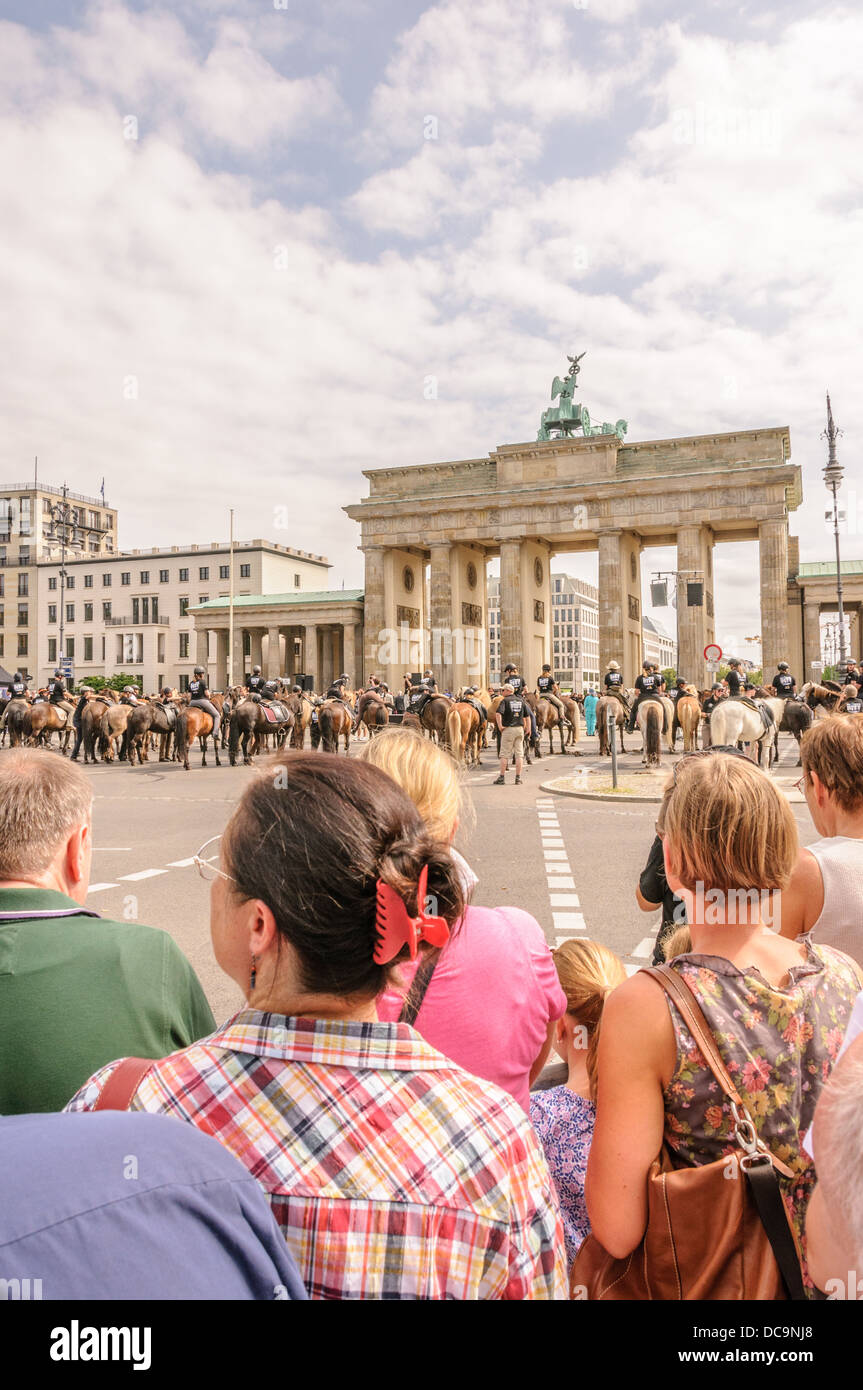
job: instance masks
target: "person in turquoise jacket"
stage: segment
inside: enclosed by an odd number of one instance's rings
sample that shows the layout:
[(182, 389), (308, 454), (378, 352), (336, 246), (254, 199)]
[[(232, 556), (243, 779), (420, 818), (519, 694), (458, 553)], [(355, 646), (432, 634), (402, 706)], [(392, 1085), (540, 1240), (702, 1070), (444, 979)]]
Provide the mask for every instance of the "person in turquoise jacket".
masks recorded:
[(584, 709), (586, 725), (586, 731), (588, 735), (594, 735), (596, 726), (596, 710), (598, 701), (595, 693), (591, 687), (584, 697)]

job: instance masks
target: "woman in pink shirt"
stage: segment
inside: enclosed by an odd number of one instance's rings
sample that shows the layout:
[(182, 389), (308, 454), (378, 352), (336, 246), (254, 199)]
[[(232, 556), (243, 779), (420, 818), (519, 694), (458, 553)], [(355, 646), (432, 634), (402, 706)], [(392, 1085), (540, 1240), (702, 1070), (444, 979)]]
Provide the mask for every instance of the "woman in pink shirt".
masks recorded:
[[(443, 950), (428, 953), (418, 965), (402, 968), (406, 993), (389, 990), (378, 999), (378, 1016), (382, 1021), (410, 1021), (432, 1046), (473, 1074), (503, 1087), (528, 1111), (530, 1085), (545, 1065), (558, 1019), (565, 1014), (567, 1005), (542, 928), (529, 913), (514, 907), (469, 907)], [(385, 770), (409, 796), (436, 837), (452, 842), (463, 809), (460, 773), (453, 759), (429, 740), (398, 728), (379, 733), (357, 756)], [(478, 880), (457, 851), (451, 853), (461, 868), (466, 897)]]

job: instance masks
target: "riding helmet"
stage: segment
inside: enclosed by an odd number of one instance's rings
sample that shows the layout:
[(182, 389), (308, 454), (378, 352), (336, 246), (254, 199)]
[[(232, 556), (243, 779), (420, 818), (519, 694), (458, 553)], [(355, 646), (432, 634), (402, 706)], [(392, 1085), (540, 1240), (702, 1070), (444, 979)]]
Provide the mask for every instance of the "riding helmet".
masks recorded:
[(786, 661), (782, 661), (778, 663), (778, 669), (787, 671), (789, 669), (789, 665)]
[(261, 667), (258, 665), (254, 665), (252, 673), (253, 675), (257, 675), (261, 674)]
[(198, 676), (204, 674), (204, 668), (200, 666), (196, 666), (194, 669), (194, 675)]

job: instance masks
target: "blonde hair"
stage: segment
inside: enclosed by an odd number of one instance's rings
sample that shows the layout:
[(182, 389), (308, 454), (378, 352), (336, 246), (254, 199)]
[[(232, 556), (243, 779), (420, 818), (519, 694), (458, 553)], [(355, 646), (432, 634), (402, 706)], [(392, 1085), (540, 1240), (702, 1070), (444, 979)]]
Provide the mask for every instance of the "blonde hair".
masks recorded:
[(592, 1100), (596, 1098), (598, 1037), (604, 1004), (609, 993), (626, 979), (626, 970), (617, 955), (601, 943), (589, 940), (571, 939), (552, 952), (559, 981), (567, 999), (567, 1014), (588, 1032), (587, 1069)]
[(450, 755), (430, 740), (411, 730), (392, 728), (382, 730), (358, 750), (357, 757), (382, 769), (401, 787), (416, 806), (424, 822), (437, 838), (449, 843), (458, 825), (473, 814), (472, 804), (463, 794), (462, 777), (459, 767)]
[(680, 761), (664, 807), (663, 831), (668, 843), (669, 867), (686, 889), (695, 890), (698, 884), (721, 890), (782, 890), (788, 886), (798, 851), (797, 827), (789, 803), (759, 766), (742, 758), (717, 753), (707, 757), (694, 757)]
[(677, 956), (690, 953), (692, 949), (691, 934), (688, 925), (679, 925), (675, 931), (668, 936), (662, 946), (663, 957), (666, 962), (673, 960)]

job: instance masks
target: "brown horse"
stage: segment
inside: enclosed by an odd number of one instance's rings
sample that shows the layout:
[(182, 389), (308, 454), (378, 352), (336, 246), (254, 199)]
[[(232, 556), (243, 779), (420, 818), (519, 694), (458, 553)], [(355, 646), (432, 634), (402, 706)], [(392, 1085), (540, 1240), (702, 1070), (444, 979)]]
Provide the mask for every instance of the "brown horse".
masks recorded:
[(596, 725), (599, 738), (599, 750), (601, 755), (611, 755), (611, 749), (608, 736), (608, 711), (612, 711), (614, 718), (614, 723), (619, 731), (621, 752), (625, 752), (623, 736), (627, 716), (623, 703), (614, 696), (601, 696), (597, 703), (596, 714)]
[(358, 695), (356, 710), (358, 722), (364, 724), (371, 738), (389, 723), (389, 711), (381, 696), (373, 691), (364, 691)]
[[(201, 767), (206, 766), (207, 739), (212, 736), (214, 720), (212, 716), (201, 708), (188, 706), (179, 711), (175, 736), (176, 759), (183, 762), (184, 770), (189, 770), (189, 747), (194, 744), (195, 737), (199, 739), (202, 755)], [(213, 744), (216, 765), (221, 766), (219, 755), (218, 740), (214, 739)]]
[(230, 765), (235, 767), (241, 742), (244, 765), (251, 766), (253, 757), (260, 752), (266, 735), (273, 733), (278, 750), (283, 747), (295, 724), (295, 716), (287, 701), (276, 701), (285, 717), (275, 724), (267, 718), (264, 705), (258, 701), (246, 699), (236, 704), (232, 710), (230, 723), (229, 756)]
[(136, 752), (139, 764), (149, 761), (149, 746), (151, 735), (160, 735), (159, 762), (171, 761), (170, 749), (176, 727), (177, 709), (172, 703), (153, 702), (141, 702), (130, 710), (127, 725), (127, 755), (130, 766), (134, 766)]
[[(577, 743), (579, 732), (579, 713), (577, 703), (571, 698), (561, 697), (565, 712), (563, 716), (554, 704), (543, 696), (527, 697), (533, 707), (537, 726), (537, 747), (540, 743), (542, 732), (547, 729), (549, 736), (549, 753), (553, 754), (553, 735), (555, 728), (559, 730), (560, 750), (563, 754), (570, 743)], [(564, 737), (564, 728), (566, 728), (566, 741)]]
[(5, 727), (8, 732), (10, 746), (15, 747), (22, 744), (26, 736), (26, 729), (25, 724), (30, 708), (29, 701), (23, 698), (17, 698), (8, 700), (4, 713)]
[(52, 733), (58, 732), (61, 754), (66, 755), (72, 730), (72, 716), (65, 708), (43, 701), (30, 706), (29, 711), (24, 720), (24, 730), (33, 746), (50, 746)]
[(331, 698), (318, 707), (318, 737), (325, 752), (337, 753), (339, 749), (339, 739), (344, 736), (345, 744), (345, 754), (348, 754), (353, 723), (351, 711), (340, 701)]
[(423, 707), (419, 717), (422, 729), (435, 741), (444, 747), (449, 747), (448, 717), (454, 708), (454, 701), (443, 695), (435, 694)]

